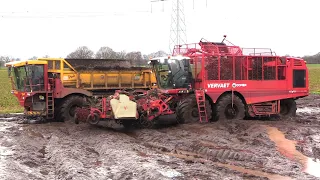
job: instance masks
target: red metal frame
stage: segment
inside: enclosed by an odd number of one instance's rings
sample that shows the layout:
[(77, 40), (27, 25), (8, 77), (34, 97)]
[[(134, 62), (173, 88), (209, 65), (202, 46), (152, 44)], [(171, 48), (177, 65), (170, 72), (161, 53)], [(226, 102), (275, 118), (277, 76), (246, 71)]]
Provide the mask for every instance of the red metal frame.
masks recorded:
[[(270, 49), (260, 48), (241, 48), (238, 46), (230, 46), (205, 42), (201, 42), (199, 43), (188, 44), (175, 46), (173, 51), (173, 55), (181, 55), (190, 57), (193, 60), (189, 61), (195, 66), (194, 74), (195, 72), (196, 81), (194, 89), (204, 89), (206, 93), (212, 100), (215, 103), (222, 94), (226, 92), (233, 92), (243, 97), (247, 104), (252, 104), (266, 102), (270, 102), (282, 99), (303, 97), (309, 95), (309, 85), (307, 80), (304, 88), (293, 88), (293, 70), (306, 70), (306, 79), (308, 79), (308, 72), (305, 61), (302, 59), (276, 56)], [(272, 113), (279, 111), (276, 107), (276, 103), (271, 103), (272, 107)], [(244, 55), (243, 51), (244, 49), (253, 51), (253, 53), (249, 53), (249, 55)], [(197, 68), (199, 61), (201, 66), (201, 71), (197, 74)], [(215, 69), (209, 68), (211, 67), (205, 68), (211, 64), (216, 64)], [(216, 74), (213, 78), (208, 75)], [(258, 50), (265, 53), (257, 53)], [(227, 74), (227, 78), (222, 76)], [(286, 77), (282, 80), (282, 76)]]
[[(142, 120), (151, 121), (160, 116), (165, 115), (170, 115), (176, 113), (169, 108), (168, 103), (176, 98), (176, 96), (165, 96), (162, 91), (157, 92), (157, 97), (148, 94), (146, 90), (144, 98), (142, 98), (135, 100), (137, 104), (137, 109), (142, 114), (137, 114), (136, 118), (140, 118)], [(118, 99), (120, 94), (124, 94), (128, 95), (131, 100), (136, 96), (129, 92), (121, 90), (117, 90), (115, 94), (110, 98), (102, 98), (100, 107), (77, 108), (76, 113), (77, 114), (76, 121), (84, 121), (89, 122), (95, 120), (95, 124), (96, 123), (101, 120), (113, 120), (114, 118), (110, 102), (111, 99)], [(95, 117), (95, 113), (98, 116), (99, 120), (92, 119)]]

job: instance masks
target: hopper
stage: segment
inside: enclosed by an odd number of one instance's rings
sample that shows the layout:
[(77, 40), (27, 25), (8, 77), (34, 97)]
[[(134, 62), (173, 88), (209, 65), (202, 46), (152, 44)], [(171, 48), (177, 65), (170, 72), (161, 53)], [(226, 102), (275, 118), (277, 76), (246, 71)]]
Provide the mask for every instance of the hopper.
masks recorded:
[(151, 69), (148, 67), (138, 67), (133, 65), (133, 60), (119, 59), (64, 59), (77, 71), (87, 71), (98, 70), (102, 71), (111, 70), (134, 70)]

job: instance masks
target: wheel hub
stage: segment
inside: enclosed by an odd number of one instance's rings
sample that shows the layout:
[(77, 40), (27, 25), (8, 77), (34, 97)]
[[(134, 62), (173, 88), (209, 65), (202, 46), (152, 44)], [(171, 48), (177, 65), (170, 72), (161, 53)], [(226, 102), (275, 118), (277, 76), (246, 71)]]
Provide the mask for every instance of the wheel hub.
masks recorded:
[(228, 114), (235, 116), (236, 114), (236, 112), (234, 108), (230, 108), (227, 110)]
[(232, 119), (236, 117), (238, 112), (237, 109), (237, 107), (233, 105), (233, 107), (231, 104), (227, 106), (225, 110), (225, 114), (228, 119)]

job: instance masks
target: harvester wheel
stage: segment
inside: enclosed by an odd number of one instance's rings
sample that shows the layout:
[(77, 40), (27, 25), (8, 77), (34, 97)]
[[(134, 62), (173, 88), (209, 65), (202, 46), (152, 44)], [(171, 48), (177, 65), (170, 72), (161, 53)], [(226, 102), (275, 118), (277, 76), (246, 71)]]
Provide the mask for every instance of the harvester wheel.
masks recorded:
[(68, 97), (61, 102), (60, 103), (57, 109), (56, 108), (57, 112), (58, 112), (56, 117), (57, 121), (64, 122), (71, 120), (74, 120), (75, 116), (75, 111), (76, 107), (83, 107), (85, 106), (85, 102), (83, 97), (73, 95)]
[(294, 99), (284, 99), (286, 100), (281, 100), (280, 103), (280, 117), (283, 118), (292, 117), (296, 116), (296, 112), (297, 108), (296, 103)]
[(99, 123), (100, 119), (100, 115), (97, 113), (92, 113), (94, 114), (89, 114), (87, 118), (87, 122), (92, 125), (97, 125)]
[[(176, 111), (177, 118), (177, 122), (181, 124), (191, 122), (195, 122), (199, 121), (198, 104), (197, 106), (196, 96), (193, 94), (182, 99), (179, 103), (178, 103)], [(206, 100), (206, 107), (207, 115), (209, 122), (212, 118), (212, 107), (210, 102), (208, 101), (210, 100)]]
[(236, 95), (233, 95), (233, 106), (232, 103), (232, 94), (228, 94), (224, 96), (217, 102), (217, 111), (216, 118), (219, 119), (235, 120), (242, 119), (245, 117), (245, 106), (241, 99)]

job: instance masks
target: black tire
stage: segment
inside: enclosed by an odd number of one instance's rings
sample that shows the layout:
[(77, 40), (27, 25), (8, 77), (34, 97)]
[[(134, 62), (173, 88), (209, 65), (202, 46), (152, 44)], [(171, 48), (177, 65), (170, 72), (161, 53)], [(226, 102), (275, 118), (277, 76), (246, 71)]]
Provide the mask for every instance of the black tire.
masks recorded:
[[(193, 94), (192, 94), (181, 100), (178, 104), (176, 109), (177, 121), (177, 122), (181, 124), (191, 122), (195, 122), (200, 121), (198, 112), (198, 108), (196, 98), (197, 97)], [(206, 108), (208, 120), (209, 122), (212, 118), (212, 107), (210, 102), (206, 98)]]
[(98, 125), (98, 124), (100, 121), (100, 114), (96, 113), (92, 114), (94, 115), (90, 114), (89, 114), (87, 118), (87, 122), (92, 125)]
[(217, 103), (217, 112), (216, 116), (217, 119), (232, 120), (239, 120), (244, 119), (245, 115), (245, 106), (241, 99), (236, 95), (234, 95), (233, 100), (233, 108), (232, 105), (232, 94), (228, 94), (221, 97), (221, 98)]
[(56, 113), (55, 119), (60, 122), (73, 121), (75, 117), (74, 115), (74, 111), (76, 107), (83, 107), (87, 104), (86, 103), (83, 97), (75, 95), (71, 95), (60, 102), (58, 106), (57, 106), (55, 110), (56, 111), (55, 115)]
[(286, 100), (281, 100), (280, 103), (280, 116), (281, 118), (294, 117), (296, 116), (296, 112), (297, 108), (296, 103), (294, 99), (284, 99)]

